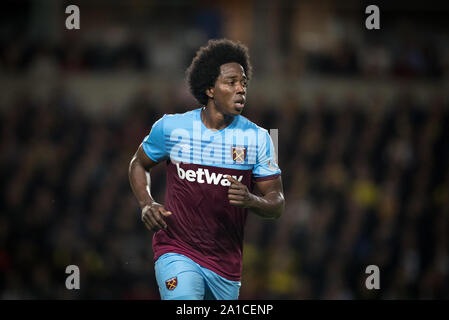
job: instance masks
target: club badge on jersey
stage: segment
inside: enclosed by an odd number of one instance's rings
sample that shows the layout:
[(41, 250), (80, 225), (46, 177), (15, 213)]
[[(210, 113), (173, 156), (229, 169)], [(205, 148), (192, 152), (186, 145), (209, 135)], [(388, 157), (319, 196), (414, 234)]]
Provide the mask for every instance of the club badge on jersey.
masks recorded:
[(237, 147), (232, 146), (231, 148), (232, 158), (236, 163), (244, 163), (247, 154), (247, 150), (246, 147), (236, 146)]
[(171, 278), (165, 281), (166, 287), (169, 291), (173, 290), (177, 287), (178, 281), (177, 282), (177, 277), (172, 277), (174, 278)]

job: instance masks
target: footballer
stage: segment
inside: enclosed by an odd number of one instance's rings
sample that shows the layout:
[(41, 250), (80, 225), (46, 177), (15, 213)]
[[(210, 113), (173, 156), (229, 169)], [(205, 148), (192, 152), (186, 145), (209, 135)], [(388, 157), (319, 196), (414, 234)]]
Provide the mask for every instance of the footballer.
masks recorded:
[[(152, 243), (155, 265), (155, 274), (162, 300), (194, 300), (231, 300), (238, 299), (241, 280), (243, 243), (245, 222), (249, 211), (264, 218), (277, 219), (283, 213), (285, 205), (282, 182), (273, 143), (268, 132), (241, 115), (245, 107), (248, 82), (252, 71), (247, 47), (239, 42), (223, 39), (209, 41), (207, 45), (199, 49), (186, 72), (189, 89), (201, 106), (181, 114), (166, 114), (154, 123), (148, 135), (144, 138), (129, 165), (129, 178), (132, 189), (141, 207), (141, 219), (148, 229), (154, 232)], [(153, 167), (162, 162), (166, 163), (166, 188), (164, 204), (156, 202), (151, 195), (150, 180), (146, 177)]]

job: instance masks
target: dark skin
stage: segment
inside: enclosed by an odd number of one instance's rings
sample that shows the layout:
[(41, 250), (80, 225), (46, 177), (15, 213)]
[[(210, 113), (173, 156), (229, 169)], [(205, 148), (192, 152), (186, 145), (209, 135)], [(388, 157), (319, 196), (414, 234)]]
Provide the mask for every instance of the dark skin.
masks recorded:
[[(209, 99), (206, 107), (202, 109), (201, 118), (206, 127), (212, 130), (220, 130), (227, 127), (232, 122), (234, 117), (242, 112), (245, 102), (247, 83), (247, 79), (243, 68), (238, 63), (228, 63), (220, 66), (220, 73), (213, 87), (206, 90)], [(228, 190), (228, 198), (230, 204), (237, 207), (250, 209), (255, 214), (268, 219), (278, 219), (284, 211), (285, 205), (281, 176), (271, 180), (255, 182), (254, 191), (250, 192), (247, 186), (227, 175), (227, 177), (231, 184)], [(149, 230), (156, 231), (167, 228), (166, 218), (172, 214), (152, 198), (150, 191), (150, 183), (147, 179), (147, 175), (158, 163), (148, 158), (141, 144), (129, 164), (129, 178), (132, 189), (142, 209), (141, 219)]]

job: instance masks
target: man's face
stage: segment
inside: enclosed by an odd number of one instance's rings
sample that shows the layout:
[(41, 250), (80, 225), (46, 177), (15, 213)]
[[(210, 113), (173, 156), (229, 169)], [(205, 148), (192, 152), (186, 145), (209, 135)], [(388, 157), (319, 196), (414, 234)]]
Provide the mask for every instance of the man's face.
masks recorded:
[(240, 64), (233, 62), (231, 63), (227, 63), (220, 66), (220, 73), (215, 83), (214, 87), (210, 88), (207, 92), (210, 98), (212, 95), (216, 109), (226, 115), (236, 116), (240, 114), (243, 110), (246, 98), (247, 78), (243, 68)]

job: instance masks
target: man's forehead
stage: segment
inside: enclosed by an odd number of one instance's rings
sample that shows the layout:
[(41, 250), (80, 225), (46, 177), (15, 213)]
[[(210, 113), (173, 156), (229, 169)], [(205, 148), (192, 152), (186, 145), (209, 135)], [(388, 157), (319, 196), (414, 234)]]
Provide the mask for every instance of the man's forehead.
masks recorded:
[(224, 76), (222, 77), (242, 76), (246, 77), (246, 75), (243, 67), (239, 64), (235, 62), (230, 62), (232, 63), (227, 63), (220, 66), (220, 75)]

